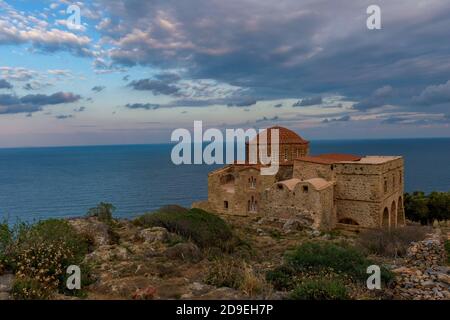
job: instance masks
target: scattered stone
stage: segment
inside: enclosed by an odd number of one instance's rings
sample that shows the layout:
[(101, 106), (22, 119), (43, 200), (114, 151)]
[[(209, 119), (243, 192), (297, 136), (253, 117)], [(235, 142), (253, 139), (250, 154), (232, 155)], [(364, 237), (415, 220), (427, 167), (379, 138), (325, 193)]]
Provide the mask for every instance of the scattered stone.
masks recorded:
[(162, 227), (153, 227), (151, 228), (145, 229), (140, 231), (139, 233), (139, 237), (143, 239), (146, 242), (150, 243), (158, 241), (163, 242), (167, 240), (168, 238), (168, 230)]
[(213, 287), (209, 285), (204, 284), (197, 282), (195, 282), (191, 284), (189, 288), (191, 291), (193, 293), (191, 294), (196, 296), (205, 294), (210, 291)]
[(425, 240), (417, 242), (413, 242), (407, 251), (407, 255), (405, 263), (408, 267), (397, 267), (391, 271), (397, 275), (396, 285), (394, 289), (394, 294), (402, 299), (423, 300), (431, 299), (434, 300), (449, 299), (450, 295), (450, 282), (449, 267), (443, 266), (445, 255), (445, 251), (441, 240), (438, 233), (434, 233)]
[(301, 230), (301, 225), (298, 220), (294, 219), (289, 219), (284, 223), (283, 227), (283, 231), (288, 232), (294, 231)]

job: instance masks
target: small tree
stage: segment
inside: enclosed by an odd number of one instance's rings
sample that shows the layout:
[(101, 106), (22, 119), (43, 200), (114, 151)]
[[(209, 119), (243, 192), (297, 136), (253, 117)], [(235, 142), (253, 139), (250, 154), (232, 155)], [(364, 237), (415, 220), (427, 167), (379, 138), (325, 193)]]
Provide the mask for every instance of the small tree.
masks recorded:
[(97, 205), (98, 206), (89, 209), (86, 215), (89, 217), (97, 217), (100, 221), (109, 222), (112, 220), (112, 216), (114, 211), (116, 210), (115, 206), (109, 203), (101, 202)]

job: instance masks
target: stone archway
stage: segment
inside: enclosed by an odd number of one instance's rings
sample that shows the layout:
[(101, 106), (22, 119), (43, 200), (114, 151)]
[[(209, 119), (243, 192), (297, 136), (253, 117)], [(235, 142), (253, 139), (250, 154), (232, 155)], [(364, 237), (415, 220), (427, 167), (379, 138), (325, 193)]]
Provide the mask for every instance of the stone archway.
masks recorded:
[(403, 201), (402, 197), (399, 197), (397, 207), (397, 226), (404, 226), (405, 224), (405, 215), (403, 205)]
[(387, 207), (385, 207), (383, 212), (382, 217), (381, 226), (385, 228), (388, 228), (389, 226), (389, 219), (390, 221), (389, 211)]
[(396, 200), (392, 201), (390, 213), (390, 227), (396, 227), (397, 223), (397, 209), (395, 201)]

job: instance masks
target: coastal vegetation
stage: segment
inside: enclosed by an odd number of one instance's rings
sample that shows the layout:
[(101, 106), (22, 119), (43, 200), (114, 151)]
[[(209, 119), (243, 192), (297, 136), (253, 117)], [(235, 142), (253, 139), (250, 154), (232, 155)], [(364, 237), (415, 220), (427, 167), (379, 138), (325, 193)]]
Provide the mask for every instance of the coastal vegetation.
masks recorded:
[[(401, 228), (376, 229), (350, 234), (337, 230), (329, 232), (315, 232), (307, 229), (285, 230), (269, 219), (257, 219), (253, 217), (238, 217), (227, 219), (200, 209), (190, 209), (175, 205), (165, 206), (153, 212), (144, 214), (132, 220), (114, 218), (114, 205), (103, 202), (88, 210), (84, 217), (69, 219), (51, 219), (33, 223), (0, 224), (0, 288), (3, 275), (12, 275), (13, 279), (9, 296), (15, 299), (117, 298), (134, 299), (217, 299), (254, 298), (326, 300), (361, 299), (390, 299), (395, 296), (397, 273), (403, 271), (401, 280), (413, 283), (411, 277), (419, 273), (408, 269), (411, 259), (411, 243), (416, 248), (414, 257), (434, 257), (430, 261), (441, 261), (432, 255), (439, 255), (439, 245), (435, 244), (430, 252), (421, 252), (429, 249), (425, 238), (436, 228), (413, 223)], [(374, 264), (381, 267), (382, 291), (366, 289), (367, 267)], [(68, 265), (79, 265), (82, 270), (82, 290), (69, 290), (66, 287)], [(415, 194), (417, 198), (437, 199), (440, 197)], [(439, 224), (438, 229), (445, 235), (447, 224)], [(447, 239), (445, 249), (450, 257), (450, 243)], [(402, 287), (402, 295), (415, 296)], [(437, 206), (433, 199), (426, 205)], [(390, 265), (396, 265), (400, 271), (394, 271)], [(447, 281), (444, 274), (437, 281)], [(423, 297), (431, 294), (424, 290)], [(423, 268), (420, 263), (414, 268)]]
[(107, 222), (111, 222), (113, 218), (113, 213), (116, 209), (114, 205), (110, 204), (111, 203), (100, 202), (96, 207), (90, 208), (86, 214), (87, 217), (97, 217), (100, 221)]
[(233, 234), (229, 225), (222, 219), (216, 215), (207, 212), (200, 209), (188, 209), (174, 205), (169, 205), (161, 208), (156, 212), (144, 214), (135, 220), (135, 224), (144, 227), (162, 227), (191, 241), (201, 248), (216, 247), (225, 250), (232, 250), (237, 240), (233, 238)]
[[(89, 240), (78, 234), (72, 226), (66, 220), (50, 219), (32, 225), (24, 223), (18, 223), (11, 228), (6, 222), (0, 225), (0, 263), (2, 271), (9, 270), (15, 274), (15, 279), (12, 290), (12, 297), (18, 299), (41, 299), (49, 297), (55, 291), (66, 293), (66, 270), (69, 265), (81, 265), (89, 247)], [(85, 272), (86, 279), (90, 276)], [(75, 292), (81, 295), (82, 292)]]
[(419, 222), (424, 225), (427, 224), (431, 224), (435, 221), (450, 220), (450, 192), (433, 192), (426, 194), (421, 191), (416, 191), (412, 193), (405, 193), (404, 202), (405, 214), (407, 219)]
[(427, 233), (431, 232), (431, 227), (412, 225), (399, 228), (384, 228), (367, 230), (362, 232), (358, 240), (359, 245), (370, 254), (373, 254), (385, 257), (395, 258), (400, 257), (404, 257), (411, 242), (420, 241), (424, 239)]
[[(278, 290), (284, 290), (290, 292), (289, 298), (294, 299), (345, 299), (349, 297), (349, 293), (347, 287), (351, 289), (355, 286), (362, 286), (367, 278), (367, 267), (374, 263), (366, 258), (358, 248), (344, 244), (339, 244), (327, 242), (305, 242), (294, 249), (286, 252), (283, 265), (267, 272), (266, 279)], [(387, 285), (393, 280), (393, 276), (386, 268), (381, 268), (381, 277), (384, 284)]]
[(335, 279), (330, 280), (316, 279), (307, 279), (295, 288), (289, 296), (289, 299), (296, 300), (345, 300), (349, 299), (348, 291), (343, 282), (339, 280)]

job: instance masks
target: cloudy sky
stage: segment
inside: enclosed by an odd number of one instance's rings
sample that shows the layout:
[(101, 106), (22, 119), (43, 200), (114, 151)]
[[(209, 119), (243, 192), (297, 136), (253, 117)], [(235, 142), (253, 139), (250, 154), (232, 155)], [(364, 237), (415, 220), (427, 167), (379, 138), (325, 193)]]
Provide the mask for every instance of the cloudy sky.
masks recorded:
[[(205, 127), (230, 128), (262, 128), (275, 124), (290, 127), (308, 139), (435, 137), (450, 137), (450, 1), (446, 0), (276, 0), (104, 0), (80, 2), (60, 1), (0, 1), (0, 147), (22, 146), (146, 143), (169, 142), (171, 130), (182, 127), (191, 129), (195, 120), (203, 120)], [(375, 3), (381, 8), (382, 30), (369, 30), (366, 25), (368, 6)], [(67, 22), (67, 8), (74, 3), (80, 8), (81, 26), (75, 31)]]

